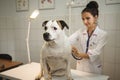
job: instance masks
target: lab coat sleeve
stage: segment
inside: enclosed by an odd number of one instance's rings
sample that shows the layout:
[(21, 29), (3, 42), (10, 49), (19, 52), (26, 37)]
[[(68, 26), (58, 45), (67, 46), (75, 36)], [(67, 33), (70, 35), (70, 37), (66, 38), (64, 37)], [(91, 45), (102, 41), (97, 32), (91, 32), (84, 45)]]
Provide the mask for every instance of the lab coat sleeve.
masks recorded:
[(99, 57), (101, 52), (102, 52), (103, 49), (105, 44), (107, 43), (107, 33), (105, 33), (101, 35), (98, 40), (97, 46), (93, 49), (89, 49), (88, 52), (89, 57), (91, 62), (92, 62), (96, 61)]
[(78, 40), (79, 31), (77, 31), (71, 35), (68, 39), (69, 39), (71, 45), (76, 45)]

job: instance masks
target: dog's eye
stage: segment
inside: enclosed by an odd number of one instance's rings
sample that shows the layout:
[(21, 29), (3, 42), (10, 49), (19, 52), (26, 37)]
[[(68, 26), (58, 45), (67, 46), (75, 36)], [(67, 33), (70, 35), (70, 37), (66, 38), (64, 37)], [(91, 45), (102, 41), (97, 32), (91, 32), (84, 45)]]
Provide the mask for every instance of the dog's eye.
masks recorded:
[(55, 30), (57, 30), (57, 28), (55, 27), (52, 28)]
[(45, 25), (44, 30), (47, 30), (47, 27)]

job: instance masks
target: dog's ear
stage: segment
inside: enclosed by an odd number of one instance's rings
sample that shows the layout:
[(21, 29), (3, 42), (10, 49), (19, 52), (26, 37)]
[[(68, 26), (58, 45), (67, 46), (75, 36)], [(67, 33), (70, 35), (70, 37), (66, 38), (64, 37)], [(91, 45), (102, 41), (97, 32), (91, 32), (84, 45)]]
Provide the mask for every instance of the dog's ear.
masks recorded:
[(42, 27), (44, 27), (47, 23), (49, 21), (45, 21), (42, 23)]
[(69, 28), (65, 21), (61, 20), (59, 20), (60, 23), (62, 27), (63, 30), (65, 26), (68, 30)]

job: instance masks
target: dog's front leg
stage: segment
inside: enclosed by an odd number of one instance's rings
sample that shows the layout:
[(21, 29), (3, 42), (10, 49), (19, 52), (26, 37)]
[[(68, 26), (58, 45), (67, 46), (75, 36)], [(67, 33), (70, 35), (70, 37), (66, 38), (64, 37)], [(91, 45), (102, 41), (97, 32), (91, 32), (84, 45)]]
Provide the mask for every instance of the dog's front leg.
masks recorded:
[(42, 58), (40, 61), (40, 66), (41, 64), (40, 68), (40, 72), (35, 79), (36, 80), (40, 80), (43, 76), (43, 69)]
[(44, 65), (43, 63), (44, 67), (44, 79), (47, 80), (52, 80), (52, 77), (50, 73), (49, 66), (47, 63), (47, 60), (44, 60)]
[(68, 59), (67, 64), (67, 80), (73, 80), (71, 73), (70, 67), (70, 63)]
[(35, 79), (36, 80), (41, 80), (41, 79), (43, 76), (43, 69), (41, 69), (40, 73), (38, 75)]

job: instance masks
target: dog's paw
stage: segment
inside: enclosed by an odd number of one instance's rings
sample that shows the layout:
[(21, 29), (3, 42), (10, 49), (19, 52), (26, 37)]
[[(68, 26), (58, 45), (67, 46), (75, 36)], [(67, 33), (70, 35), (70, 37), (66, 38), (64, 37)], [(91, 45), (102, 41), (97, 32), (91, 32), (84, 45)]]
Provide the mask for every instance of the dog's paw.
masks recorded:
[(52, 76), (50, 75), (48, 75), (44, 77), (44, 80), (52, 80)]
[(73, 78), (69, 78), (66, 80), (75, 80)]
[(75, 80), (73, 79), (66, 79), (69, 80)]
[(35, 80), (40, 80), (40, 77), (36, 77)]
[(35, 77), (35, 80), (41, 80), (41, 77), (43, 76), (39, 75)]
[(39, 78), (35, 78), (35, 80), (41, 80)]

